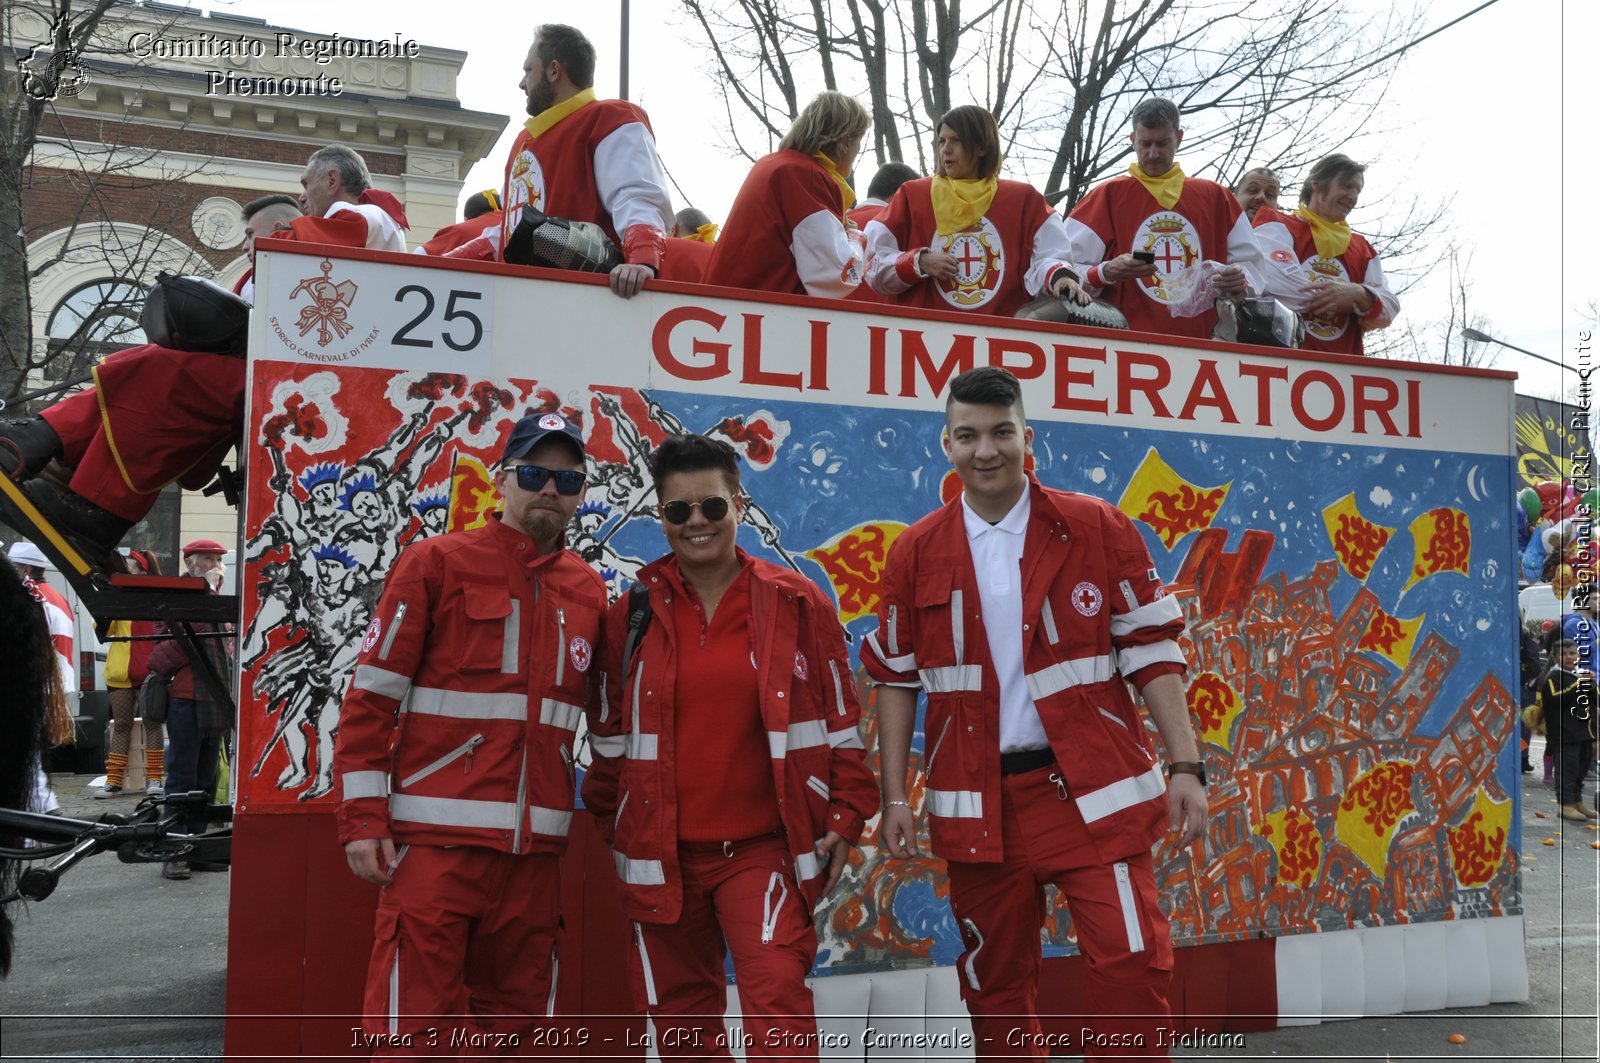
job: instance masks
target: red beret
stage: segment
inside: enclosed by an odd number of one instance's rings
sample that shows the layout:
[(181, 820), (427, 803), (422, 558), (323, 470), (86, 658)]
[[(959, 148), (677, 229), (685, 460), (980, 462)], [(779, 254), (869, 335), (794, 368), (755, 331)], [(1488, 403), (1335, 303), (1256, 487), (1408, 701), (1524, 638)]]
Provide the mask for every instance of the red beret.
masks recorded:
[(197, 539), (182, 547), (182, 555), (186, 557), (200, 553), (210, 553), (225, 554), (229, 549), (213, 540), (205, 539)]
[(1542, 625), (1542, 630), (1549, 630), (1555, 626), (1555, 622), (1552, 620), (1545, 620)]

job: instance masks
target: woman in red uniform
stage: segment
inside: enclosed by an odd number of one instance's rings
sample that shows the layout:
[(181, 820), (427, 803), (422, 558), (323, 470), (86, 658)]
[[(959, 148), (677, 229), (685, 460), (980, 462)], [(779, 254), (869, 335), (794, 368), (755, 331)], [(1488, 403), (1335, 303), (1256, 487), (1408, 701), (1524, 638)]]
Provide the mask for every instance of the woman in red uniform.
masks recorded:
[(868, 227), (867, 284), (904, 305), (1012, 316), (1035, 296), (1077, 294), (1076, 277), (1068, 265), (1069, 243), (1063, 220), (1029, 184), (997, 178), (1001, 160), (998, 127), (992, 113), (969, 104), (952, 110), (941, 119), (935, 144), (940, 172), (938, 176), (909, 181), (900, 187), (886, 209)]
[(871, 118), (860, 102), (839, 92), (822, 92), (806, 106), (775, 152), (758, 161), (737, 195), (706, 271), (705, 283), (766, 291), (844, 298), (859, 286), (865, 250), (859, 231), (849, 227), (844, 216), (856, 199), (847, 181)]
[(1386, 283), (1378, 253), (1365, 237), (1352, 231), (1346, 219), (1363, 190), (1365, 166), (1342, 154), (1329, 155), (1315, 164), (1300, 194), (1300, 206), (1290, 215), (1263, 205), (1254, 215), (1255, 236), (1268, 260), (1291, 275), (1293, 283), (1307, 290), (1303, 312), (1306, 324), (1305, 349), (1363, 355), (1363, 332), (1388, 326), (1399, 312), (1398, 298)]

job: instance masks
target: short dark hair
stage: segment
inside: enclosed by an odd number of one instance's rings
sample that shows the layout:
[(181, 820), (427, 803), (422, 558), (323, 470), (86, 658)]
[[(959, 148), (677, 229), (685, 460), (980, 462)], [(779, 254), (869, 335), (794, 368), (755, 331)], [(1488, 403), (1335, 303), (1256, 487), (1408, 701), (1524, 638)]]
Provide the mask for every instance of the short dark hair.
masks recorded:
[(1308, 177), (1301, 190), (1299, 198), (1300, 203), (1309, 203), (1313, 187), (1329, 185), (1335, 179), (1359, 176), (1363, 175), (1367, 165), (1357, 163), (1350, 157), (1341, 153), (1335, 153), (1320, 160), (1313, 166)]
[(1264, 175), (1274, 181), (1281, 183), (1277, 174), (1270, 167), (1259, 166), (1248, 169), (1244, 172), (1233, 186), (1234, 192), (1239, 192), (1252, 177), (1258, 175)]
[(1018, 379), (1009, 369), (992, 366), (983, 366), (961, 373), (950, 381), (946, 407), (947, 411), (956, 401), (969, 404), (1016, 408), (1019, 416), (1023, 416), (1022, 388)]
[(252, 201), (242, 208), (243, 220), (248, 221), (261, 211), (274, 206), (285, 206), (294, 208), (298, 214), (299, 210), (298, 201), (293, 197), (283, 194), (271, 194)]
[(939, 127), (948, 126), (978, 159), (978, 179), (985, 179), (996, 175), (1000, 167), (1001, 158), (998, 125), (992, 113), (977, 105), (964, 105), (951, 110), (941, 117)]
[(917, 171), (903, 162), (891, 162), (880, 167), (871, 180), (868, 189), (869, 197), (887, 200), (903, 184), (918, 177)]
[(489, 212), (493, 209), (487, 197), (481, 191), (469, 197), (466, 201), (463, 208), (463, 216), (464, 220), (470, 220)]
[(740, 489), (739, 454), (728, 442), (697, 434), (683, 433), (670, 436), (657, 446), (649, 458), (649, 468), (658, 496), (664, 479), (675, 473), (714, 470), (723, 473), (732, 489), (736, 492)]
[(1179, 107), (1172, 101), (1166, 98), (1150, 97), (1137, 104), (1132, 112), (1131, 123), (1134, 127), (1153, 129), (1169, 126), (1175, 130), (1181, 129)]
[(582, 32), (571, 26), (560, 24), (542, 24), (535, 29), (536, 54), (541, 63), (560, 62), (568, 78), (580, 89), (593, 87), (596, 58), (595, 49)]
[(676, 225), (679, 230), (688, 234), (696, 233), (702, 227), (711, 223), (711, 219), (703, 210), (693, 207), (685, 207), (676, 212), (674, 219)]

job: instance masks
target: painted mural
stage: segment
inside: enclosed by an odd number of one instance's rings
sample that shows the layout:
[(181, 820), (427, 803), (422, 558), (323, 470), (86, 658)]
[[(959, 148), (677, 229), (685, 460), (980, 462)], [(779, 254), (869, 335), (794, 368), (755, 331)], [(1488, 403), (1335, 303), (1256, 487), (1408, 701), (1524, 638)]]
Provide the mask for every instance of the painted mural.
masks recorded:
[[(1034, 470), (1045, 484), (1108, 498), (1139, 522), (1156, 564), (1187, 616), (1188, 693), (1214, 784), (1207, 852), (1158, 850), (1158, 877), (1179, 944), (1519, 912), (1511, 644), (1507, 636), (1510, 458), (1068, 423), (1035, 416)], [(330, 754), (344, 687), (386, 567), (408, 542), (487, 519), (494, 509), (489, 470), (511, 423), (525, 412), (559, 409), (583, 423), (590, 445), (590, 489), (569, 540), (619, 595), (637, 568), (665, 551), (643, 455), (666, 434), (687, 429), (727, 438), (744, 456), (751, 505), (740, 543), (750, 552), (792, 566), (832, 592), (854, 647), (875, 624), (878, 571), (897, 534), (959, 490), (937, 441), (943, 421), (934, 402), (923, 412), (608, 385), (556, 392), (533, 380), (283, 362), (253, 362), (251, 476), (274, 490), (251, 493), (246, 520), (241, 803), (290, 811), (330, 811)], [(874, 822), (840, 885), (819, 909), (819, 973), (952, 963), (961, 948), (938, 861), (891, 862), (878, 851)], [(1047, 934), (1047, 954), (1073, 952), (1071, 915), (1058, 903)], [(920, 719), (912, 757), (914, 805), (922, 800)], [(875, 722), (867, 696), (861, 725), (876, 770)]]

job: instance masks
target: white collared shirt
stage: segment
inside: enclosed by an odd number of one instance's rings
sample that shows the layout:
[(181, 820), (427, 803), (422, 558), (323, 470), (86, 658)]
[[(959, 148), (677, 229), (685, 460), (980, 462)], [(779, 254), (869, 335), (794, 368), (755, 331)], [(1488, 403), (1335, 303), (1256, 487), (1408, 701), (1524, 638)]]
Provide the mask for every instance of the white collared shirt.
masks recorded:
[(979, 589), (984, 627), (1000, 690), (1000, 732), (999, 747), (1001, 754), (1049, 747), (1049, 739), (1028, 690), (1024, 669), (1022, 620), (1023, 598), (1021, 566), (1031, 505), (1030, 492), (1025, 489), (1018, 501), (1000, 522), (992, 525), (974, 512), (963, 494), (962, 503), (965, 529)]

